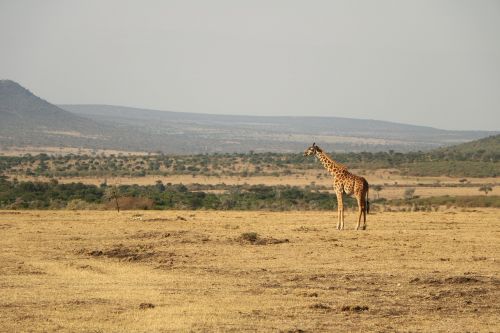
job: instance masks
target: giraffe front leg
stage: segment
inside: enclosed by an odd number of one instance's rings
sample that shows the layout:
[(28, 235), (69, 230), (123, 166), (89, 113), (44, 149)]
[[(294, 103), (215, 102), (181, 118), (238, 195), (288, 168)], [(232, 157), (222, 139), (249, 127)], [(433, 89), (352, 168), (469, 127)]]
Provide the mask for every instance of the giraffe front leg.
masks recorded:
[(341, 230), (341, 211), (339, 207), (338, 208), (338, 218), (337, 227), (335, 227), (339, 230)]
[(342, 205), (341, 214), (341, 230), (345, 229), (344, 228), (344, 209)]
[(338, 230), (342, 230), (344, 227), (344, 216), (343, 203), (342, 192), (337, 191), (336, 193), (337, 197), (338, 207), (338, 223), (337, 228)]

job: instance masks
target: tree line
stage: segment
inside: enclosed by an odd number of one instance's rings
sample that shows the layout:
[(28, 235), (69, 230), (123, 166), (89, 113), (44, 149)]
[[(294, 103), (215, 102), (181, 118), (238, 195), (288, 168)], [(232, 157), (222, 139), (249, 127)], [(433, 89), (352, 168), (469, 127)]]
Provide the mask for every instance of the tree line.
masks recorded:
[[(250, 153), (245, 154), (237, 153), (229, 154), (167, 155), (163, 154), (147, 155), (126, 155), (122, 154), (100, 155), (49, 155), (45, 154), (17, 156), (0, 156), (0, 173), (33, 176), (56, 177), (82, 177), (86, 176), (109, 177), (123, 176), (140, 177), (150, 175), (166, 176), (173, 175), (213, 176), (217, 177), (228, 176), (248, 177), (255, 176), (283, 176), (300, 173), (310, 169), (321, 169), (320, 165), (312, 158), (305, 157), (300, 153), (295, 154), (287, 153)], [(406, 153), (394, 152), (330, 153), (331, 157), (353, 169), (363, 169), (367, 170), (392, 168), (399, 169), (402, 174), (416, 176), (490, 177), (495, 177), (500, 174), (500, 151), (478, 149), (474, 151), (454, 151), (410, 152)]]
[[(132, 185), (110, 186), (104, 183), (99, 186), (80, 183), (61, 184), (54, 180), (50, 182), (10, 181), (3, 177), (0, 181), (0, 208), (7, 209), (61, 209), (66, 208), (85, 209), (89, 208), (120, 209), (191, 209), (234, 210), (331, 210), (336, 209), (336, 202), (335, 195), (329, 192), (289, 186), (241, 185), (228, 186), (227, 190), (222, 192), (213, 192), (193, 190), (182, 184), (163, 184), (160, 180), (154, 185)], [(345, 204), (355, 207), (355, 201), (350, 197)]]
[[(40, 182), (8, 180), (4, 177), (0, 177), (0, 209), (99, 209), (124, 210), (131, 209), (212, 210), (270, 210), (275, 211), (298, 210), (325, 210), (336, 211), (337, 201), (334, 193), (309, 186), (303, 188), (294, 186), (238, 185), (203, 185), (163, 184), (160, 180), (153, 185), (108, 185), (104, 183), (99, 186), (80, 183), (63, 184), (54, 179), (49, 182)], [(462, 197), (452, 197), (448, 196), (423, 198), (414, 195), (414, 189), (407, 189), (402, 199), (387, 200), (378, 196), (372, 200), (372, 204), (383, 206), (416, 206), (429, 211), (431, 207), (442, 206), (475, 207), (500, 207), (500, 196), (482, 195)], [(344, 197), (344, 203), (347, 207), (355, 209), (357, 205), (353, 197)], [(485, 189), (479, 189), (487, 194)]]

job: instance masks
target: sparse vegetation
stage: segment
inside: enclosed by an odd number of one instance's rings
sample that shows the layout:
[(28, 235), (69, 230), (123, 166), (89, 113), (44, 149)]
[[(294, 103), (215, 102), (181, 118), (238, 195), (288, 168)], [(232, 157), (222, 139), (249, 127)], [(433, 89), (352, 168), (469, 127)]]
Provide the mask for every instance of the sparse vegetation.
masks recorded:
[[(307, 170), (321, 170), (321, 166), (313, 159), (304, 158), (303, 154), (253, 153), (249, 154), (233, 153), (234, 154), (164, 155), (144, 155), (138, 156), (118, 154), (102, 155), (53, 155), (41, 154), (34, 156), (28, 154), (23, 156), (0, 156), (0, 173), (6, 175), (46, 177), (116, 177), (120, 176), (141, 177), (152, 175), (164, 176), (171, 175), (191, 175), (195, 177), (211, 177), (236, 176), (244, 178), (259, 176), (280, 176), (301, 175)], [(348, 165), (350, 169), (374, 170), (379, 169), (398, 169), (403, 175), (420, 176), (481, 177), (495, 177), (500, 174), (500, 156), (499, 149), (484, 149), (477, 151), (462, 151), (456, 148), (452, 150), (440, 150), (428, 152), (418, 152), (400, 153), (394, 152), (330, 153), (338, 162)]]
[(410, 199), (400, 200), (402, 199), (388, 200), (383, 200), (375, 201), (379, 204), (398, 206), (414, 205), (420, 208), (419, 210), (426, 210), (431, 211), (433, 207), (439, 206), (452, 207), (483, 207), (500, 208), (500, 196), (484, 196), (480, 195), (472, 196), (455, 196), (445, 195), (447, 196), (442, 196), (422, 198), (415, 197)]

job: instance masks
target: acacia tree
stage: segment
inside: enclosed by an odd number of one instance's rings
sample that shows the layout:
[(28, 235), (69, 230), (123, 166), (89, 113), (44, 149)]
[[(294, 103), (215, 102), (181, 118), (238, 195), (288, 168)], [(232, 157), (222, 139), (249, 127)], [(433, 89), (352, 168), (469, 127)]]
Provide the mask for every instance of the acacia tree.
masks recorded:
[(117, 185), (113, 185), (107, 187), (104, 193), (104, 197), (109, 201), (114, 200), (116, 209), (118, 213), (120, 210), (119, 201), (118, 199), (120, 198), (121, 194), (118, 186)]
[(407, 200), (412, 199), (414, 197), (415, 189), (416, 188), (407, 188), (404, 192), (404, 198)]
[(379, 198), (379, 193), (382, 189), (383, 188), (382, 185), (374, 184), (376, 185), (372, 185), (371, 188), (376, 192), (377, 198), (378, 200)]
[(478, 189), (478, 190), (482, 192), (485, 192), (485, 195), (487, 195), (489, 191), (490, 192), (492, 191), (492, 187), (489, 185), (484, 185), (482, 186)]

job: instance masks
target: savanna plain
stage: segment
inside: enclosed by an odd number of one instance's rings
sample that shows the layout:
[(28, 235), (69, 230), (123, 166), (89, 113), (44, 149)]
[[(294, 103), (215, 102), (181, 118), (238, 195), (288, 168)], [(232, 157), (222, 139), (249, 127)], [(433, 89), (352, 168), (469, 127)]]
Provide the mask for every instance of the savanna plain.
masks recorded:
[(346, 231), (335, 230), (336, 212), (305, 211), (297, 212), (235, 211), (63, 211), (32, 210), (26, 211), (0, 210), (1, 253), (0, 258), (0, 332), (204, 332), (209, 331), (294, 332), (387, 331), (420, 332), (499, 332), (500, 328), (498, 321), (500, 292), (499, 264), (500, 242), (499, 209), (451, 209), (434, 212), (375, 212), (368, 215), (368, 230), (354, 231), (356, 213), (352, 210), (346, 213)]

